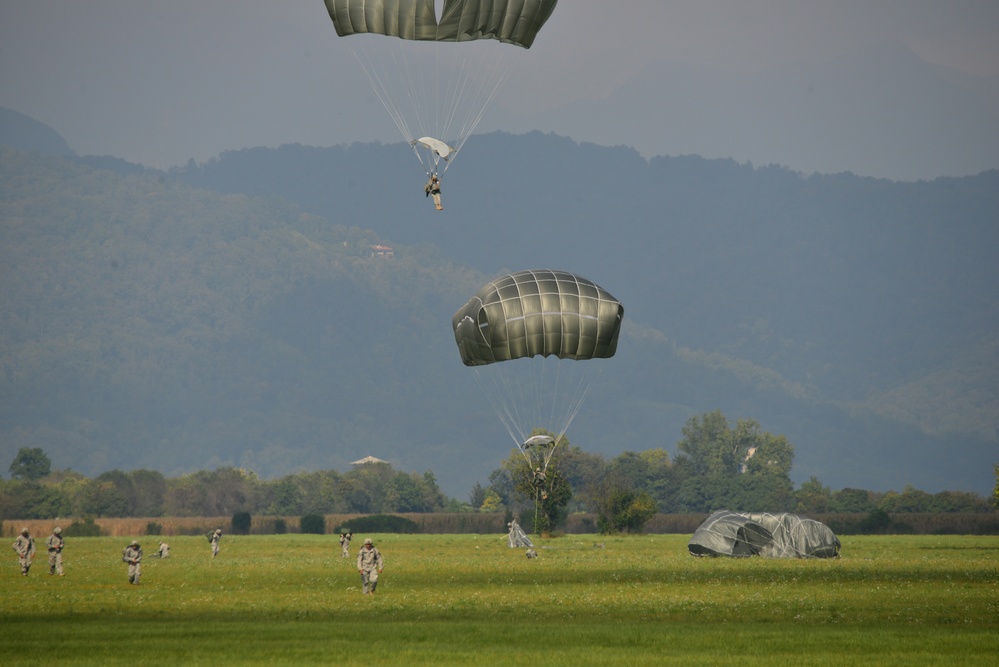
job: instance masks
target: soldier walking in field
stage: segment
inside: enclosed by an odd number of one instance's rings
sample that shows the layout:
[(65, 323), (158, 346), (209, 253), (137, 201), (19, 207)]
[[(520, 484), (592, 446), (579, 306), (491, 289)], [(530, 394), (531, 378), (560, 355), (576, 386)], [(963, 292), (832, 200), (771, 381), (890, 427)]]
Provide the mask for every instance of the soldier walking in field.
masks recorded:
[(378, 580), (378, 576), (383, 570), (383, 560), (381, 554), (374, 546), (370, 538), (366, 538), (357, 558), (357, 565), (362, 581), (362, 593), (365, 595), (374, 595)]
[(22, 576), (28, 576), (35, 550), (35, 543), (30, 534), (29, 530), (26, 526), (13, 544), (13, 549), (18, 555)]
[(141, 573), (142, 550), (137, 540), (133, 540), (122, 552), (122, 561), (128, 564), (128, 576), (130, 584), (139, 584)]
[(219, 543), (222, 537), (222, 533), (221, 529), (217, 529), (209, 536), (209, 540), (211, 544), (212, 554), (213, 559), (218, 555), (219, 551)]
[(61, 528), (57, 526), (53, 530), (52, 534), (48, 537), (46, 542), (49, 564), (49, 575), (57, 574), (64, 577), (62, 557), (62, 552), (64, 545), (64, 539), (61, 535)]
[(345, 558), (349, 558), (349, 550), (350, 542), (352, 538), (352, 533), (348, 532), (342, 532), (339, 539), (339, 543), (341, 547), (342, 557)]

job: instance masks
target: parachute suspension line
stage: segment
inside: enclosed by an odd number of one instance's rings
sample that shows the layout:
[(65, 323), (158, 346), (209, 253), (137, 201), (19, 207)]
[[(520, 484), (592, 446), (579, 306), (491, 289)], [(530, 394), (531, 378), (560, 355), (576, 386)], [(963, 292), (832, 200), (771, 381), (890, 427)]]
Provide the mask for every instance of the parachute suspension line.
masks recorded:
[(462, 126), (452, 134), (455, 123), (459, 115), (470, 116), (475, 107), (471, 106), (475, 99), (474, 94), (469, 93), (472, 76), (466, 65), (467, 61), (460, 58), (458, 49), (453, 49), (453, 53), (450, 66), (448, 67), (449, 77), (447, 84), (447, 92), (442, 104), (444, 120), (444, 131), (455, 143), (455, 150), (464, 140), (466, 127)]
[[(556, 437), (556, 443), (563, 437), (580, 411), (592, 386), (602, 373), (604, 367), (600, 366), (596, 372), (589, 373), (585, 376), (581, 375), (577, 378), (569, 378), (569, 382), (575, 386), (567, 387), (566, 393), (570, 396), (564, 403), (566, 409), (564, 413), (558, 416), (557, 422), (554, 414), (552, 423), (561, 425)], [(558, 364), (558, 375), (562, 376), (563, 364)], [(561, 381), (557, 380), (556, 385)]]
[[(454, 147), (456, 153), (460, 151), (466, 141), (472, 134), (502, 86), (509, 71), (505, 63), (506, 59), (505, 54), (500, 54), (497, 58), (487, 63), (480, 63), (478, 71), (473, 75), (466, 72), (465, 84), (470, 80), (482, 81), (491, 87), (485, 88), (475, 87), (476, 93), (469, 105), (472, 110), (464, 115), (464, 122), (457, 134), (458, 138)], [(487, 67), (492, 68), (487, 72), (482, 72)]]
[[(410, 144), (417, 158), (420, 162), (424, 169), (429, 179), (432, 176), (433, 172), (428, 166), (420, 152), (420, 150), (418, 147), (417, 142), (411, 140)], [(434, 170), (436, 169), (436, 165), (434, 165)]]
[(412, 142), (413, 138), (406, 122), (388, 86), (383, 68), (381, 74), (375, 66), (373, 58), (368, 59), (371, 64), (366, 64), (355, 49), (352, 53), (368, 80), (373, 91), (386, 110), (401, 133), (408, 142)]
[(459, 134), (460, 138), (455, 147), (456, 152), (460, 149), (482, 119), (487, 109), (504, 83), (508, 71), (504, 70), (502, 71), (494, 72), (495, 81), (489, 91), (484, 97), (480, 97), (480, 103), (477, 104), (478, 109), (474, 116), (467, 119)]
[(538, 385), (537, 373), (523, 363), (517, 368), (495, 364), (486, 369), (473, 368), (477, 382), (503, 424), (518, 450), (531, 462), (530, 453), (524, 450), (523, 444), (529, 439), (531, 429), (540, 426), (547, 427), (548, 423), (541, 421), (541, 411), (539, 407), (550, 401), (551, 396), (546, 394)]
[(535, 494), (535, 510), (534, 523), (533, 527), (536, 533), (539, 533), (538, 528), (539, 518), (541, 503), (541, 493), (540, 489), (536, 489)]
[[(416, 72), (403, 51), (404, 45), (380, 55), (379, 51), (366, 49), (352, 50), (352, 54), (359, 64), (373, 91), (391, 118), (402, 135), (413, 148), (414, 154), (420, 162), (428, 177), (436, 172), (440, 157), (429, 151), (426, 157), (415, 144), (413, 135), (406, 118), (414, 120), (420, 126), (427, 127), (427, 109), (435, 107), (428, 102), (428, 95), (434, 93), (425, 86), (421, 76)], [(407, 104), (403, 106), (403, 99)]]
[(430, 136), (449, 144), (453, 150), (443, 159), (433, 151), (413, 150), (427, 173), (443, 176), (464, 144), (475, 130), (511, 72), (514, 59), (507, 48), (489, 49), (496, 45), (482, 44), (468, 51), (467, 45), (450, 42), (426, 42), (412, 43), (405, 40), (393, 40), (388, 44), (382, 43), (379, 49), (363, 43), (351, 51), (367, 79), (372, 90), (406, 141), (411, 144), (417, 137)]
[[(418, 128), (427, 128), (429, 124), (429, 114), (436, 109), (436, 104), (431, 103), (431, 98), (435, 98), (435, 91), (428, 86), (425, 78), (418, 70), (414, 70), (413, 59), (409, 58), (405, 51), (406, 45), (399, 45), (399, 48), (391, 50), (395, 71), (401, 72), (403, 76), (403, 86), (409, 106), (412, 111), (411, 116), (415, 119)], [(428, 177), (437, 173), (437, 167), (440, 157), (430, 149), (426, 149), (426, 154), (421, 153), (414, 142), (414, 138), (411, 133), (405, 136), (412, 146), (416, 155)]]
[[(594, 369), (594, 362), (581, 366), (579, 361), (569, 360), (546, 360), (534, 391), (535, 405), (548, 410), (548, 415), (536, 414), (536, 421), (554, 435), (556, 442), (562, 438), (581, 409), (592, 386), (600, 374), (602, 368)], [(547, 368), (553, 363), (554, 369)]]
[[(453, 48), (450, 64), (444, 66), (447, 76), (446, 89), (439, 104), (443, 124), (439, 130), (441, 139), (454, 142), (452, 155), (456, 155), (481, 121), (491, 103), (501, 88), (510, 70), (506, 51), (501, 51), (492, 58), (480, 58), (477, 65), (473, 66), (470, 60), (461, 57), (459, 49), (455, 49), (456, 44), (440, 43), (436, 52), (438, 69), (440, 69), (441, 48)], [(447, 160), (442, 175), (449, 168), (453, 158)]]
[(510, 383), (504, 374), (500, 372), (483, 372), (477, 367), (473, 367), (474, 374), (477, 382), (496, 412), (518, 450), (527, 458), (527, 454), (523, 448), (523, 443), (527, 438), (518, 426), (522, 421), (515, 401), (507, 400), (511, 388)]
[[(533, 429), (541, 428), (555, 436), (553, 446), (547, 449), (540, 461), (542, 470), (546, 471), (552, 455), (581, 409), (594, 383), (602, 372), (603, 367), (594, 368), (594, 362), (582, 363), (574, 360), (536, 359), (514, 360), (472, 369), (477, 382), (514, 444), (533, 469), (539, 463), (538, 452), (525, 450), (524, 444), (531, 436)], [(547, 368), (554, 363), (555, 368)]]

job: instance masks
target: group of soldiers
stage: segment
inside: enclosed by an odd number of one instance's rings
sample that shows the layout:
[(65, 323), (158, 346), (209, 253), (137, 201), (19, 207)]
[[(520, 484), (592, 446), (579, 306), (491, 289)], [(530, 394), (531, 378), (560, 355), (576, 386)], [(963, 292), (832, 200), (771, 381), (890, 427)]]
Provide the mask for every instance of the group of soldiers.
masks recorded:
[[(24, 528), (13, 544), (13, 549), (17, 553), (22, 575), (28, 576), (36, 550), (35, 542), (28, 528)], [(57, 526), (46, 540), (46, 547), (48, 552), (49, 568), (49, 575), (64, 576), (62, 560), (62, 552), (64, 545), (61, 528)]]
[[(379, 550), (375, 548), (371, 539), (367, 538), (357, 556), (357, 567), (362, 583), (362, 594), (367, 595), (374, 595), (379, 575), (383, 571), (384, 563)], [(64, 576), (62, 554), (65, 542), (61, 528), (56, 526), (46, 541), (49, 560), (49, 575)], [(35, 541), (28, 528), (24, 528), (13, 544), (13, 549), (17, 553), (22, 575), (28, 576), (36, 550)], [(122, 561), (128, 565), (128, 580), (130, 584), (139, 585), (141, 575), (142, 549), (137, 540), (132, 540), (122, 552)], [(218, 554), (222, 532), (220, 528), (208, 534), (213, 560)], [(349, 558), (349, 549), (352, 533), (346, 532), (340, 534), (339, 541), (343, 558)], [(169, 545), (161, 541), (156, 555), (161, 558), (167, 558), (171, 554)]]
[[(13, 543), (13, 549), (17, 553), (22, 575), (28, 576), (36, 550), (35, 541), (28, 528), (23, 528), (20, 534)], [(48, 553), (50, 575), (64, 576), (62, 552), (66, 541), (62, 536), (62, 528), (56, 526), (46, 541), (46, 546)], [(139, 584), (141, 573), (141, 565), (143, 554), (141, 546), (137, 540), (133, 540), (122, 550), (122, 561), (128, 565), (128, 579), (130, 584)], [(213, 558), (218, 554), (218, 542), (221, 538), (221, 528), (210, 535)], [(168, 544), (161, 541), (156, 554), (159, 558), (168, 558), (170, 554), (170, 548)]]

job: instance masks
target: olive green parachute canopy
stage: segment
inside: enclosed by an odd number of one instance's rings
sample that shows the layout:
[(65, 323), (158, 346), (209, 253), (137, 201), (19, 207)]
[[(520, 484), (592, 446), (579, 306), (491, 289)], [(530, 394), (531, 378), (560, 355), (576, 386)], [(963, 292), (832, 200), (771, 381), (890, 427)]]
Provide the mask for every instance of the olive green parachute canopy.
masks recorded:
[(373, 33), (410, 40), (459, 42), (482, 39), (492, 39), (529, 49), (538, 32), (554, 10), (557, 0), (445, 0), (440, 21), (436, 19), (433, 0), (324, 0), (338, 35), (345, 36), (360, 33)]
[(721, 510), (712, 514), (697, 528), (688, 545), (689, 552), (695, 556), (722, 556), (745, 557), (756, 555), (768, 558), (835, 558), (839, 556), (841, 545), (840, 541), (829, 527), (820, 522), (793, 513), (743, 513)]
[(467, 366), (478, 366), (525, 357), (541, 356), (580, 360), (611, 357), (615, 354), (623, 315), (623, 305), (605, 290), (583, 277), (564, 271), (543, 269), (517, 272), (491, 281), (454, 314), (452, 321), (455, 337), (463, 363)]

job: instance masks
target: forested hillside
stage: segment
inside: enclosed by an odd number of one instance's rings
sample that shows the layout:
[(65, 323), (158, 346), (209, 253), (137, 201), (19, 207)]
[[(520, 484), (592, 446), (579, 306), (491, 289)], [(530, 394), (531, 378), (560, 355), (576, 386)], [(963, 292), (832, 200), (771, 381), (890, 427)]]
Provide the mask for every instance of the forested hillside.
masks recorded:
[[(443, 355), (450, 353), (447, 324), (453, 305), (479, 282), (479, 276), (414, 251), (389, 261), (371, 258), (372, 232), (335, 226), (277, 200), (215, 195), (152, 176), (121, 177), (58, 160), (2, 151), (3, 252), (3, 452), (31, 444), (51, 452), (56, 465), (89, 472), (138, 466), (178, 473), (230, 462), (270, 474), (318, 465), (340, 468), (368, 453), (397, 454), (407, 465), (429, 467), (421, 455), (405, 456), (411, 431), (439, 434), (449, 415), (437, 407), (449, 400)], [(413, 378), (421, 378), (433, 392), (420, 392)]]
[(802, 175), (780, 167), (758, 167), (692, 156), (643, 159), (630, 147), (604, 148), (536, 132), (518, 137), (500, 133), (473, 137), (443, 181), (447, 213), (438, 216), (420, 197), (420, 173), (405, 146), (357, 145), (321, 149), (297, 146), (231, 152), (203, 165), (189, 165), (178, 177), (227, 192), (268, 192), (296, 201), (303, 209), (336, 220), (359, 221), (392, 242), (433, 242), (450, 258), (489, 274), (535, 266), (558, 267), (580, 272), (607, 287), (627, 305), (628, 318), (651, 326), (686, 347), (766, 367), (815, 397), (903, 421), (929, 434), (957, 434), (999, 443), (999, 306), (994, 297), (999, 281), (999, 172), (907, 184), (850, 175)]
[[(782, 170), (685, 157), (644, 161), (633, 151), (582, 145), (548, 135), (474, 137), (445, 179), (444, 214), (422, 198), (422, 175), (404, 146), (258, 149), (227, 154), (210, 163), (163, 174), (110, 160), (49, 158), (0, 147), (0, 460), (10, 460), (20, 447), (43, 447), (55, 465), (93, 475), (115, 468), (149, 468), (171, 475), (223, 465), (244, 466), (267, 478), (299, 470), (349, 469), (349, 462), (371, 453), (406, 471), (433, 470), (446, 494), (462, 497), (506, 457), (512, 444), (458, 358), (449, 321), (455, 310), (496, 272), (544, 266), (576, 271), (606, 287), (626, 305), (622, 341), (569, 433), (573, 444), (596, 454), (674, 446), (688, 417), (717, 409), (786, 436), (795, 448), (794, 480), (815, 476), (831, 487), (990, 491), (997, 441), (996, 263), (999, 174), (902, 185), (844, 175), (805, 177)], [(392, 257), (374, 255), (376, 244), (392, 245)]]
[[(779, 167), (756, 168), (726, 160), (705, 160), (694, 156), (643, 160), (633, 149), (579, 145), (557, 136), (536, 133), (520, 136), (497, 134), (473, 137), (443, 181), (446, 213), (438, 216), (422, 198), (422, 175), (404, 146), (358, 145), (321, 149), (297, 146), (229, 152), (204, 165), (191, 165), (176, 175), (188, 182), (230, 192), (277, 194), (329, 220), (362, 224), (394, 243), (434, 243), (451, 259), (489, 274), (537, 266), (575, 270), (606, 286), (628, 306), (629, 316), (697, 349), (729, 355), (767, 366), (836, 400), (865, 401), (956, 365), (968, 370), (984, 362), (998, 372), (999, 309), (994, 298), (999, 272), (994, 254), (999, 245), (999, 172), (929, 182), (897, 183), (844, 174), (804, 176)], [(960, 427), (994, 438), (999, 408), (992, 384), (991, 417), (979, 414)], [(960, 407), (923, 405), (943, 417)], [(981, 390), (980, 373), (969, 391)], [(972, 348), (976, 363), (966, 363)], [(982, 404), (979, 394), (967, 404)]]

